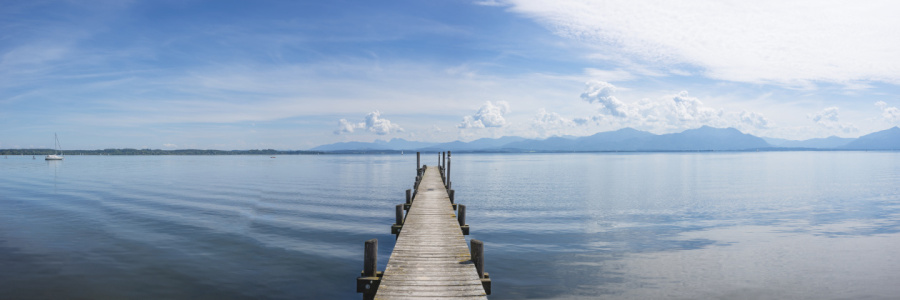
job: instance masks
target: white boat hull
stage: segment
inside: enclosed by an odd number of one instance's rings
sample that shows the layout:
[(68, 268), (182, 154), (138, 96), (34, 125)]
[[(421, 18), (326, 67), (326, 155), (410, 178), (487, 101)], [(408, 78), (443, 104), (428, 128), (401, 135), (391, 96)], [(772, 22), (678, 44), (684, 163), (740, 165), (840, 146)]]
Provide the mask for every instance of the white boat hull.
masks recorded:
[(63, 156), (55, 155), (47, 155), (45, 158), (45, 160), (63, 160)]

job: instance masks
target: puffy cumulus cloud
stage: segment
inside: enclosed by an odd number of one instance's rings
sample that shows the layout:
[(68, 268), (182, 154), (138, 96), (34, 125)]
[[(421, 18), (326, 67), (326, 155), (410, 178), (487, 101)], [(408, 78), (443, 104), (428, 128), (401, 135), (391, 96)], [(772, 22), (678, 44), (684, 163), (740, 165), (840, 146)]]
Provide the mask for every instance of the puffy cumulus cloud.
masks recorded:
[(393, 124), (388, 120), (379, 118), (381, 113), (377, 111), (367, 114), (365, 123), (367, 131), (373, 132), (379, 135), (384, 135), (388, 134), (392, 132), (402, 132), (404, 131), (399, 125)]
[(596, 47), (609, 60), (640, 62), (648, 66), (673, 69), (686, 64), (702, 71), (708, 77), (733, 81), (761, 83), (770, 82), (802, 87), (816, 81), (822, 81), (840, 84), (857, 81), (900, 82), (900, 61), (894, 58), (900, 50), (900, 36), (893, 31), (900, 26), (900, 18), (895, 17), (900, 5), (897, 1), (826, 2), (810, 0), (802, 1), (647, 1), (614, 0), (602, 1), (564, 0), (553, 1), (531, 0), (508, 0), (509, 10), (539, 21), (561, 36), (574, 39)]
[(708, 107), (698, 98), (690, 96), (687, 91), (682, 91), (676, 94), (664, 96), (656, 100), (644, 99), (640, 100), (629, 109), (635, 111), (635, 117), (627, 121), (635, 127), (665, 132), (697, 127), (707, 125), (719, 127), (728, 126), (724, 118), (725, 114), (724, 110)]
[(509, 104), (504, 101), (498, 101), (496, 105), (489, 101), (486, 101), (474, 115), (464, 117), (462, 122), (457, 127), (461, 129), (474, 128), (503, 127), (507, 125), (504, 115), (510, 112)]
[(553, 112), (548, 112), (545, 108), (541, 108), (531, 121), (531, 127), (538, 137), (547, 137), (556, 135), (558, 136), (567, 134), (572, 127), (586, 124), (589, 121), (585, 118), (570, 119), (563, 117), (557, 113)]
[(817, 124), (826, 125), (831, 124), (839, 122), (839, 107), (828, 107), (821, 111), (809, 115), (807, 116)]
[[(601, 125), (607, 125), (613, 127), (629, 127), (661, 133), (677, 131), (707, 125), (717, 127), (733, 127), (744, 132), (757, 132), (771, 128), (771, 122), (763, 115), (755, 112), (743, 111), (727, 111), (706, 106), (700, 99), (689, 95), (688, 91), (682, 91), (676, 94), (663, 96), (655, 100), (643, 99), (633, 103), (624, 102), (614, 98), (611, 94), (615, 86), (594, 83), (589, 85), (586, 91), (582, 95), (582, 99), (599, 99), (590, 103), (597, 102), (603, 105), (598, 114), (589, 119)], [(615, 110), (609, 108), (606, 103), (614, 103)], [(587, 122), (587, 119), (577, 119), (572, 122)], [(606, 97), (606, 102), (600, 101)]]
[(698, 98), (689, 96), (687, 91), (682, 91), (672, 97), (670, 108), (674, 114), (675, 117), (681, 122), (686, 122), (709, 123), (723, 115), (724, 111), (711, 108), (704, 105)]
[(770, 128), (770, 121), (762, 115), (758, 113), (754, 112), (742, 111), (739, 115), (740, 125), (752, 127), (750, 128), (766, 129)]
[(840, 122), (839, 107), (829, 107), (820, 111), (806, 115), (808, 118), (821, 128), (825, 129), (831, 133), (836, 130), (842, 133), (851, 133), (859, 131), (853, 124)]
[(609, 83), (597, 80), (592, 80), (585, 83), (586, 87), (584, 92), (580, 95), (582, 99), (590, 103), (598, 103), (602, 105), (604, 110), (617, 117), (628, 117), (628, 113), (625, 109), (625, 104), (612, 95), (615, 91), (616, 87)]
[(398, 125), (393, 123), (389, 120), (381, 118), (381, 112), (377, 110), (366, 115), (364, 122), (354, 123), (344, 119), (339, 119), (338, 129), (334, 131), (334, 134), (352, 133), (357, 130), (363, 130), (381, 135), (386, 135), (395, 132), (402, 132), (405, 130)]
[(340, 119), (339, 122), (338, 129), (334, 131), (334, 134), (353, 133), (356, 129), (360, 129), (365, 128), (365, 123), (352, 123), (345, 119)]
[(547, 112), (545, 108), (541, 108), (535, 116), (531, 123), (540, 126), (552, 126), (556, 127), (563, 126), (570, 126), (576, 124), (573, 121), (563, 117), (557, 113), (553, 112)]
[(887, 103), (883, 101), (879, 101), (874, 104), (882, 110), (882, 114), (883, 120), (889, 123), (894, 124), (900, 123), (900, 110), (896, 107), (889, 107)]

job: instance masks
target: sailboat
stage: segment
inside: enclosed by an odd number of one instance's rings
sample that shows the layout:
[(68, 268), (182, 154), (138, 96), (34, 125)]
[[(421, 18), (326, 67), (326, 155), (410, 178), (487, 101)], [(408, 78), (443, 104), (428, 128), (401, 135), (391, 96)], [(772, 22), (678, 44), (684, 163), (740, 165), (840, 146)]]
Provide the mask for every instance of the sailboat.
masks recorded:
[(64, 157), (63, 157), (61, 148), (60, 144), (58, 140), (58, 137), (55, 132), (54, 137), (55, 135), (55, 147), (58, 154), (56, 153), (45, 156), (45, 160), (63, 160)]

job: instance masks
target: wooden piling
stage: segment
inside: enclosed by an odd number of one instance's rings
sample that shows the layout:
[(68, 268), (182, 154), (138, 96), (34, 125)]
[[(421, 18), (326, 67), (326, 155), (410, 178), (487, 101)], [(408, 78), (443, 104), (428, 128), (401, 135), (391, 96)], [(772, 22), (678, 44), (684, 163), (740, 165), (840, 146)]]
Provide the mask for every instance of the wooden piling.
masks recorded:
[(421, 173), (421, 152), (416, 152), (416, 157), (417, 165), (416, 169), (417, 175), (420, 175)]
[(446, 152), (444, 152), (442, 153), (443, 157), (443, 162), (441, 172), (442, 182), (446, 188), (447, 180), (446, 174), (447, 166), (447, 159)]
[(457, 208), (457, 212), (458, 222), (463, 235), (469, 235), (469, 226), (465, 223), (466, 213), (466, 206), (462, 204), (456, 204)]
[(450, 172), (451, 164), (450, 154), (451, 154), (449, 150), (447, 153), (447, 158), (446, 177), (446, 188), (449, 189), (451, 188)]
[(394, 234), (398, 234), (400, 233), (402, 229), (402, 225), (404, 221), (404, 209), (407, 209), (406, 208), (405, 204), (398, 204), (395, 208), (395, 223), (392, 225), (391, 229), (391, 233)]
[(482, 283), (487, 295), (491, 295), (491, 281), (490, 277), (488, 273), (484, 271), (484, 245), (482, 241), (474, 239), (470, 240), (470, 254), (472, 261), (475, 266), (478, 276)]
[(451, 190), (448, 190), (449, 197), (451, 204), (454, 204), (455, 198), (455, 190), (449, 189)]
[(465, 225), (465, 212), (466, 206), (462, 204), (458, 204), (458, 210), (457, 212), (458, 222), (460, 226)]
[(378, 287), (381, 283), (381, 278), (385, 274), (382, 272), (378, 272), (377, 266), (378, 266), (378, 239), (372, 239), (367, 241), (366, 240), (365, 251), (363, 255), (363, 270), (356, 279), (356, 293), (363, 293), (363, 299), (375, 299), (375, 295), (378, 291)]
[(471, 245), (470, 248), (472, 260), (476, 268), (479, 278), (484, 278), (484, 249), (483, 242), (479, 240), (473, 239), (470, 241)]
[(381, 281), (384, 272), (377, 272), (377, 239), (372, 239), (365, 241), (364, 256), (364, 267), (360, 277), (357, 278), (357, 293), (363, 293), (363, 299), (374, 299)]
[(367, 277), (372, 277), (376, 276), (377, 268), (377, 248), (378, 243), (377, 239), (372, 239), (365, 241), (364, 266), (363, 275)]

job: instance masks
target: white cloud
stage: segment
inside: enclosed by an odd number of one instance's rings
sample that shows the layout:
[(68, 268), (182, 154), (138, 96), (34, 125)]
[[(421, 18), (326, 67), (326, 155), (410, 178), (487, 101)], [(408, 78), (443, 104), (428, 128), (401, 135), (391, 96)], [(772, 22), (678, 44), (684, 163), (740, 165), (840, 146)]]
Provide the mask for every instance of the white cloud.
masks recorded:
[(169, 143), (165, 143), (167, 144), (163, 144), (163, 147), (168, 148), (177, 148), (177, 145), (175, 144)]
[(364, 122), (356, 123), (352, 123), (344, 119), (339, 119), (339, 128), (333, 134), (352, 133), (358, 129), (363, 129), (369, 132), (375, 133), (379, 135), (386, 135), (395, 132), (404, 132), (403, 128), (396, 124), (392, 124), (390, 120), (380, 118), (381, 112), (377, 110), (366, 115)]
[(889, 123), (894, 124), (900, 123), (900, 110), (896, 107), (888, 107), (887, 103), (883, 101), (879, 101), (874, 104), (882, 110), (882, 114), (883, 120)]
[(806, 116), (821, 128), (825, 129), (832, 133), (836, 130), (842, 133), (852, 133), (858, 131), (858, 130), (853, 124), (841, 122), (839, 116), (839, 107), (829, 107)]
[(900, 2), (892, 1), (847, 2), (843, 1), (644, 1), (510, 0), (511, 10), (536, 19), (562, 36), (582, 41), (597, 48), (606, 60), (640, 61), (649, 66), (660, 66), (664, 69), (678, 69), (685, 64), (698, 68), (700, 73), (712, 78), (735, 81), (759, 83), (771, 82), (793, 86), (809, 87), (815, 81), (839, 83), (874, 81), (900, 83), (900, 61), (894, 58), (900, 51), (900, 36), (894, 32), (900, 25), (896, 12), (900, 10)]
[(559, 136), (569, 134), (571, 128), (579, 125), (583, 125), (587, 123), (587, 119), (581, 118), (573, 120), (563, 117), (557, 113), (553, 112), (548, 112), (545, 108), (541, 108), (532, 120), (531, 125), (533, 131), (540, 137)]
[(818, 124), (830, 124), (839, 122), (839, 109), (836, 107), (828, 107), (821, 111), (808, 115), (809, 118)]
[(473, 3), (477, 5), (488, 6), (503, 6), (507, 5), (496, 0), (484, 0), (482, 1), (476, 1)]
[(708, 123), (717, 118), (723, 116), (723, 111), (711, 108), (704, 105), (698, 98), (689, 96), (687, 91), (682, 91), (671, 98), (674, 105), (670, 107), (674, 110), (674, 115), (682, 122), (693, 122)]
[(741, 127), (748, 127), (762, 129), (766, 129), (770, 128), (771, 122), (761, 114), (754, 112), (743, 111), (737, 116), (739, 116)]
[(583, 71), (586, 75), (592, 78), (597, 78), (604, 81), (610, 82), (623, 81), (627, 81), (632, 80), (638, 78), (630, 72), (621, 69), (609, 70), (604, 70), (592, 68), (587, 68)]
[(339, 122), (339, 128), (333, 132), (335, 133), (333, 134), (352, 133), (357, 129), (361, 129), (365, 128), (365, 123), (352, 123), (348, 121), (345, 119), (340, 119)]
[(367, 114), (365, 123), (367, 131), (374, 132), (380, 135), (384, 135), (388, 134), (392, 132), (403, 132), (403, 129), (399, 125), (393, 124), (389, 120), (380, 118), (380, 112), (376, 110), (374, 112)]
[(489, 101), (486, 101), (474, 115), (464, 117), (462, 122), (457, 127), (462, 129), (471, 128), (502, 127), (507, 125), (504, 115), (510, 112), (509, 105), (506, 101), (498, 101), (495, 105)]
[[(616, 98), (612, 93), (617, 89), (614, 85), (599, 81), (588, 82), (585, 92), (580, 97), (592, 103), (597, 102), (602, 106), (598, 114), (591, 117), (594, 122), (614, 128), (629, 127), (660, 133), (671, 132), (707, 125), (717, 127), (733, 127), (745, 132), (757, 132), (771, 128), (772, 123), (763, 115), (755, 112), (743, 111), (727, 111), (706, 106), (700, 99), (690, 96), (687, 91), (682, 91), (676, 94), (663, 96), (655, 100), (643, 99), (634, 103), (627, 103)], [(571, 121), (575, 123), (587, 122), (585, 118), (578, 118)]]
[(617, 90), (615, 86), (609, 83), (597, 80), (587, 81), (585, 90), (581, 95), (582, 99), (590, 103), (596, 102), (601, 104), (604, 110), (617, 117), (628, 117), (629, 115), (625, 108), (625, 104), (620, 101), (611, 94)]

